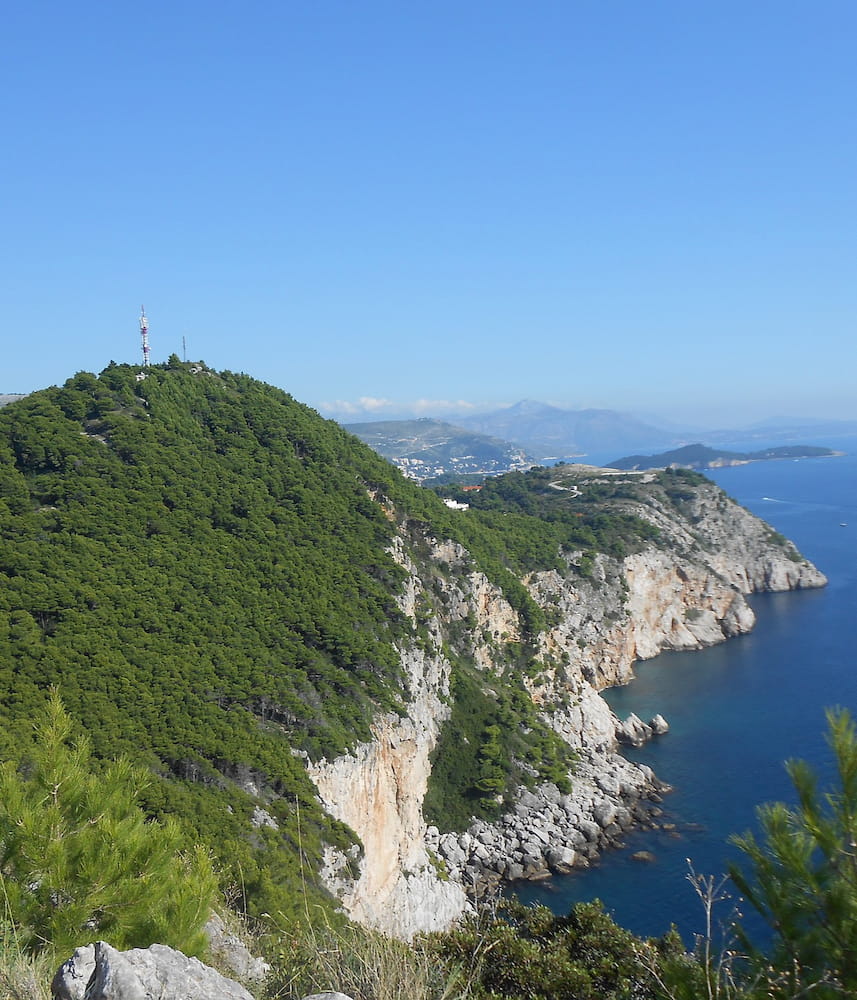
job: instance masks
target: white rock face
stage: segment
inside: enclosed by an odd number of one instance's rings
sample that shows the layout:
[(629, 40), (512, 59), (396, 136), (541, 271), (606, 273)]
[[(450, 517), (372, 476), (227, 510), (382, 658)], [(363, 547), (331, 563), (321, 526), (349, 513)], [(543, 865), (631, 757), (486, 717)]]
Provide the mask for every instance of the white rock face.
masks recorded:
[(436, 741), (436, 733), (408, 719), (383, 718), (375, 724), (373, 743), (361, 744), (355, 753), (309, 766), (327, 811), (347, 824), (360, 836), (365, 854), (360, 876), (354, 883), (333, 884), (349, 915), (358, 922), (407, 939), (420, 931), (447, 928), (468, 906), (464, 892), (458, 884), (440, 881), (426, 849), (422, 804), (430, 771), (429, 755)]
[[(359, 745), (354, 753), (308, 765), (326, 810), (357, 832), (365, 851), (358, 880), (342, 880), (343, 859), (328, 851), (326, 876), (331, 889), (338, 895), (350, 916), (358, 922), (406, 939), (418, 932), (446, 928), (469, 907), (461, 885), (440, 879), (426, 846), (426, 825), (421, 811), (430, 772), (429, 757), (435, 746), (442, 722), (450, 715), (445, 699), (449, 693), (450, 664), (441, 653), (442, 639), (437, 622), (428, 625), (436, 652), (430, 654), (415, 646), (402, 651), (402, 663), (406, 671), (411, 699), (406, 717), (387, 715), (375, 721), (372, 742)], [(414, 620), (421, 588), (415, 569), (400, 545), (393, 554), (410, 573), (401, 607)]]

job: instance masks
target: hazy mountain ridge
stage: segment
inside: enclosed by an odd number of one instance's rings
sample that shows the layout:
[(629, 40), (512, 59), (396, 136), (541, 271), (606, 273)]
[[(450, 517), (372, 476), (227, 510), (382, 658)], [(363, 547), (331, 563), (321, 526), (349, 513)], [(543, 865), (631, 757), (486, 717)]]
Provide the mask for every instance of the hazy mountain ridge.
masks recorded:
[[(442, 480), (484, 472), (488, 476), (548, 460), (569, 460), (594, 455), (599, 463), (605, 464), (610, 453), (643, 456), (689, 447), (695, 442), (704, 442), (706, 447), (731, 449), (784, 447), (791, 442), (814, 442), (857, 435), (857, 421), (790, 418), (773, 418), (742, 428), (708, 430), (675, 425), (663, 426), (616, 410), (600, 409), (569, 410), (528, 400), (484, 414), (458, 417), (453, 423), (424, 417), (417, 420), (394, 420), (345, 425), (372, 447), (418, 481), (433, 478)], [(471, 450), (474, 460), (461, 460)]]
[(459, 422), (462, 426), (516, 442), (540, 458), (563, 458), (579, 456), (589, 452), (608, 450), (616, 445), (634, 442), (640, 447), (676, 444), (676, 435), (645, 423), (632, 416), (614, 410), (602, 409), (567, 410), (533, 401), (526, 400), (509, 407), (482, 415), (463, 417)]

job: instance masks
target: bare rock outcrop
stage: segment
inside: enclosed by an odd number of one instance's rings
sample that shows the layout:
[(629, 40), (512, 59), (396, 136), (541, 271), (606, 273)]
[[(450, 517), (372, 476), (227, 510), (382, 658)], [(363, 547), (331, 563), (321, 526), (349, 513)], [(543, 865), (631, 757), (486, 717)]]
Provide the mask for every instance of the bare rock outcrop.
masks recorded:
[[(406, 939), (419, 932), (446, 928), (470, 906), (460, 884), (441, 879), (426, 846), (426, 824), (421, 811), (430, 772), (430, 757), (443, 721), (449, 716), (448, 700), (451, 665), (444, 655), (439, 621), (430, 618), (426, 623), (429, 640), (423, 647), (415, 645), (400, 651), (410, 697), (406, 716), (386, 715), (374, 721), (372, 742), (359, 744), (352, 753), (308, 765), (326, 810), (355, 830), (363, 846), (363, 858), (351, 860), (328, 847), (323, 877), (353, 920)], [(399, 606), (416, 622), (424, 588), (401, 540), (392, 554), (410, 573)], [(447, 614), (464, 617), (468, 612), (463, 597), (456, 591)], [(448, 562), (460, 558), (459, 550), (450, 543), (436, 555)], [(359, 860), (359, 876), (351, 878), (349, 861)]]
[(630, 762), (615, 753), (593, 751), (581, 760), (575, 772), (571, 792), (563, 795), (555, 785), (547, 782), (532, 790), (520, 788), (514, 805), (496, 824), (478, 820), (462, 833), (440, 833), (433, 827), (429, 832), (430, 844), (444, 861), (451, 878), (464, 883), (477, 896), (499, 882), (538, 878), (569, 872), (574, 868), (588, 865), (604, 849), (618, 842), (630, 827), (653, 824), (657, 804), (668, 789), (648, 767)]
[(253, 1000), (252, 996), (244, 987), (196, 959), (163, 945), (155, 944), (148, 948), (119, 952), (104, 941), (78, 948), (58, 970), (52, 983), (52, 995), (58, 1000), (195, 1000)]
[[(440, 880), (425, 843), (426, 825), (421, 811), (430, 772), (430, 753), (434, 747), (441, 720), (448, 709), (438, 701), (432, 710), (428, 704), (448, 683), (448, 665), (437, 659), (428, 664), (421, 650), (412, 650), (405, 658), (414, 670), (413, 683), (420, 686), (408, 717), (384, 716), (373, 725), (374, 741), (358, 745), (352, 753), (308, 766), (327, 811), (348, 825), (359, 835), (364, 851), (357, 879), (342, 878), (347, 860), (328, 848), (326, 874), (329, 887), (335, 891), (353, 920), (407, 939), (420, 931), (447, 928), (468, 906), (462, 886)], [(429, 685), (432, 679), (437, 686), (433, 691)]]

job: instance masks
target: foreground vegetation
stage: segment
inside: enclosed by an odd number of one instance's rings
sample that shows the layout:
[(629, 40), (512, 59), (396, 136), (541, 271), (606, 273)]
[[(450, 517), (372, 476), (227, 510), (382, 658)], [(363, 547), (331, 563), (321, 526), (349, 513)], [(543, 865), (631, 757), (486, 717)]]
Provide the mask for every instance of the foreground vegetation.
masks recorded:
[[(733, 882), (769, 924), (772, 939), (764, 947), (752, 941), (739, 922), (726, 928), (727, 948), (715, 947), (717, 913), (724, 883), (690, 874), (705, 911), (707, 929), (689, 953), (674, 930), (658, 940), (644, 940), (617, 926), (597, 902), (576, 904), (566, 916), (512, 902), (483, 909), (449, 932), (425, 936), (408, 945), (326, 915), (303, 898), (304, 912), (296, 917), (280, 913), (244, 924), (248, 944), (268, 957), (272, 968), (265, 983), (250, 984), (260, 998), (297, 998), (323, 990), (339, 990), (358, 1000), (464, 1000), (696, 1000), (786, 1000), (857, 997), (857, 729), (847, 711), (828, 714), (829, 742), (837, 764), (838, 786), (820, 794), (812, 771), (802, 762), (788, 763), (798, 805), (771, 804), (759, 808), (761, 841), (749, 833), (735, 839), (746, 859), (730, 873)], [(201, 930), (215, 896), (214, 874), (202, 851), (181, 855), (191, 845), (181, 827), (143, 824), (136, 794), (139, 775), (121, 761), (99, 768), (89, 755), (86, 740), (72, 737), (68, 718), (56, 694), (38, 728), (31, 765), (21, 771), (6, 764), (1, 774), (0, 836), (4, 909), (0, 924), (0, 996), (22, 1000), (46, 1000), (49, 975), (75, 946), (93, 938), (106, 938), (118, 946), (145, 946), (155, 940), (207, 956)]]

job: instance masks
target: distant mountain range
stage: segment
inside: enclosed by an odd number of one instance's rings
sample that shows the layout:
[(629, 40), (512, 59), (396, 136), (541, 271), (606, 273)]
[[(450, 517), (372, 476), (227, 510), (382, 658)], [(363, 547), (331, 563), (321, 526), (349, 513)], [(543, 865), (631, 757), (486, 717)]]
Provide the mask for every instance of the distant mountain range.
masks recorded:
[(515, 442), (539, 459), (576, 457), (592, 452), (636, 448), (654, 449), (684, 443), (675, 431), (665, 430), (646, 423), (628, 414), (606, 409), (567, 410), (526, 399), (512, 406), (481, 415), (461, 418), (458, 422), (464, 428)]
[(608, 463), (608, 467), (623, 470), (642, 470), (654, 468), (679, 467), (698, 469), (706, 469), (745, 464), (751, 462), (814, 457), (827, 457), (839, 454), (830, 448), (805, 445), (793, 445), (774, 447), (752, 452), (743, 452), (712, 448), (701, 444), (694, 444), (653, 455), (632, 455)]
[[(526, 399), (514, 405), (479, 415), (458, 418), (455, 424), (429, 418), (346, 424), (346, 428), (417, 480), (450, 476), (491, 475), (553, 460), (572, 460), (587, 457), (602, 465), (610, 454), (632, 453), (630, 459), (656, 459), (661, 466), (674, 460), (663, 457), (688, 447), (702, 448), (690, 442), (704, 440), (717, 452), (693, 467), (703, 468), (740, 447), (757, 454), (750, 458), (735, 452), (734, 461), (758, 461), (773, 442), (797, 442), (809, 439), (837, 439), (857, 434), (857, 421), (836, 421), (778, 417), (741, 429), (702, 430), (660, 427), (619, 411), (602, 409), (569, 410)], [(677, 464), (692, 464), (677, 458)]]

